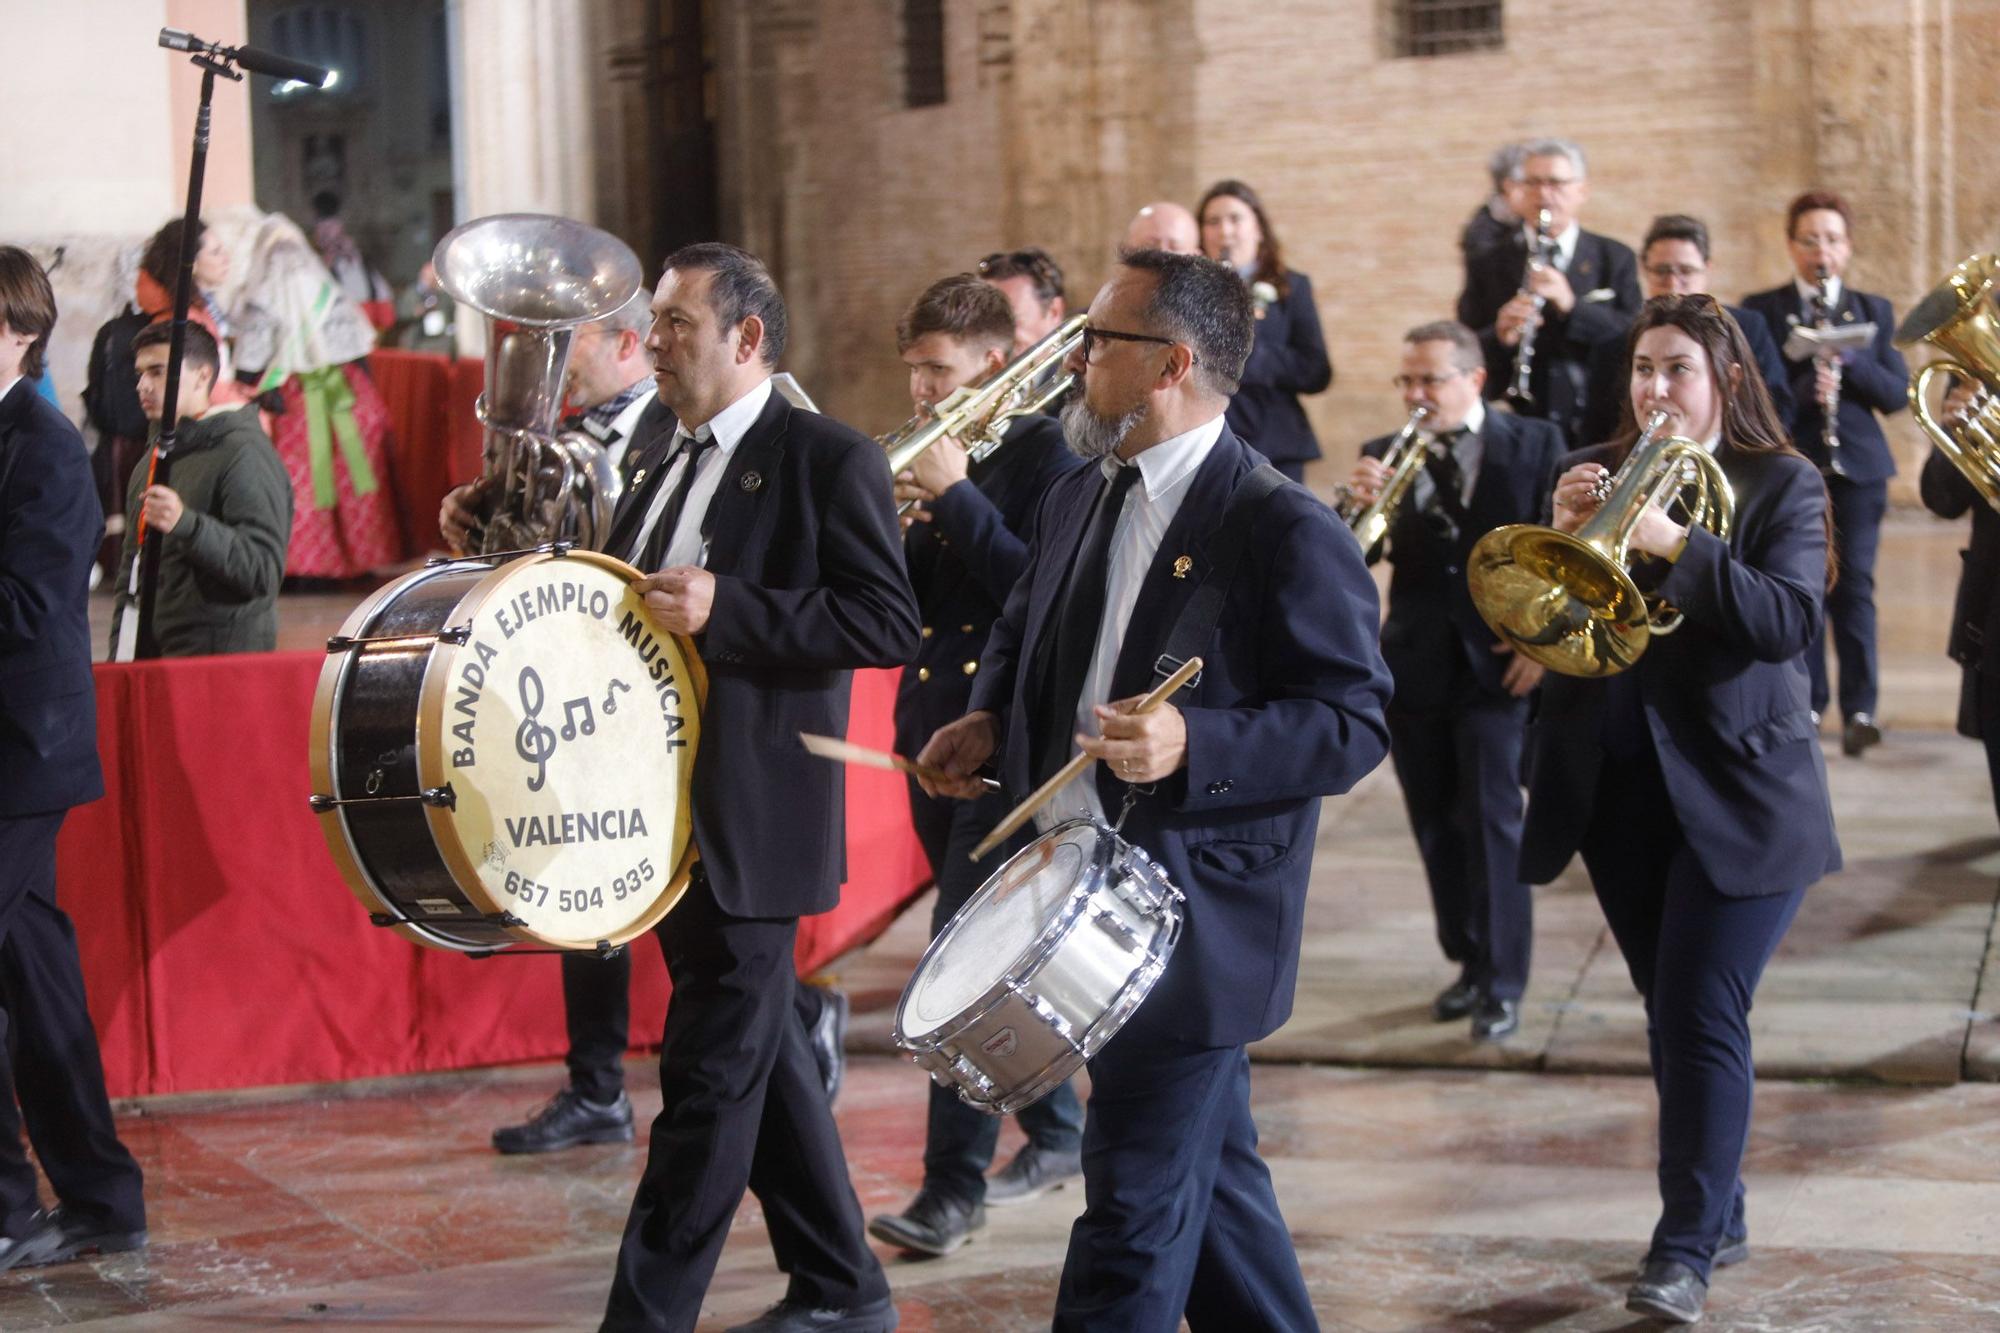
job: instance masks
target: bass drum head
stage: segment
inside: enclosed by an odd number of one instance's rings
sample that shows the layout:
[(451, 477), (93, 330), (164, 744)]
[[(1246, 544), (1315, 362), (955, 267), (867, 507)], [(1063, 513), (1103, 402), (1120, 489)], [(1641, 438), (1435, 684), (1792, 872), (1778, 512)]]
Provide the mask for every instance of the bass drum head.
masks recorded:
[(418, 770), (424, 787), (451, 785), (455, 805), (425, 810), (438, 850), (461, 889), (484, 913), (512, 915), (504, 923), (515, 936), (565, 950), (624, 942), (654, 927), (684, 892), (692, 861), (692, 782), (705, 678), (691, 644), (659, 628), (633, 586), (640, 574), (620, 561), (589, 551), (532, 555), (500, 566), (463, 599), (451, 621), (469, 628), (463, 645), (433, 655), (424, 679), (417, 719)]
[(1102, 830), (1090, 820), (1074, 820), (1049, 831), (1008, 860), (964, 906), (932, 944), (917, 967), (899, 1007), (897, 1025), (900, 1036), (919, 1039), (959, 1020), (999, 983), (1015, 974), (1025, 957), (1058, 932), (1067, 906), (1080, 899), (1100, 861)]

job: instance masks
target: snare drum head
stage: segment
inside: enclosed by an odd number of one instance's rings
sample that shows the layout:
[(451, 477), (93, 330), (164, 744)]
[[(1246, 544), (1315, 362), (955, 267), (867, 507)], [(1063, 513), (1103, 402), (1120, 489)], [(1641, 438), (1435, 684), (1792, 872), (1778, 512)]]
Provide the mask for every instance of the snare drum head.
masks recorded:
[(897, 1019), (903, 1036), (921, 1037), (959, 1018), (996, 984), (1014, 973), (1025, 957), (1058, 928), (1063, 911), (1077, 893), (1087, 890), (1100, 855), (1101, 830), (1092, 822), (1079, 819), (1055, 828), (1015, 855), (979, 889), (932, 944), (909, 983)]
[(482, 911), (513, 913), (517, 935), (564, 949), (622, 942), (652, 928), (684, 889), (691, 857), (691, 791), (704, 679), (691, 645), (659, 628), (632, 586), (638, 572), (616, 560), (588, 551), (522, 557), (499, 567), (462, 600), (450, 623), (471, 626), (465, 644), (434, 655), (425, 676), (417, 723), (418, 767), (425, 787), (451, 785), (456, 805), (426, 810), (436, 844), (459, 886)]

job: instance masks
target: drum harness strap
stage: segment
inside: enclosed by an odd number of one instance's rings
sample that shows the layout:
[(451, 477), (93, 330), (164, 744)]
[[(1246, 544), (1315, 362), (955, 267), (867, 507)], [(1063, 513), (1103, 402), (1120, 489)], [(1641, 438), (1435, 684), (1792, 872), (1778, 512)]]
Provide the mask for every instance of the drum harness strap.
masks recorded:
[[(1232, 492), (1219, 527), (1204, 549), (1209, 558), (1209, 568), (1181, 611), (1154, 666), (1154, 684), (1167, 678), (1191, 657), (1206, 649), (1217, 627), (1238, 568), (1254, 534), (1257, 515), (1270, 495), (1287, 485), (1287, 479), (1275, 466), (1264, 462), (1243, 477)], [(1119, 833), (1140, 796), (1153, 794), (1158, 784), (1128, 786), (1112, 831)], [(1203, 672), (1197, 672), (1183, 688), (1191, 692), (1199, 686)]]

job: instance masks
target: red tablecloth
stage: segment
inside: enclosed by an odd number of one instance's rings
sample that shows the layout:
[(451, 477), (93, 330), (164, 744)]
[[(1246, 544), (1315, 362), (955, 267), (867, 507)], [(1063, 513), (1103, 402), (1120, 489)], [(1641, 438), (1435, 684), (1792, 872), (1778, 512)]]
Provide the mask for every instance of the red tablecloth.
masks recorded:
[(401, 515), (411, 557), (439, 548), (436, 519), (443, 495), (454, 486), (477, 476), (481, 468), (482, 438), (474, 407), (483, 386), (483, 362), (472, 359), (449, 359), (441, 355), (384, 348), (369, 355), (370, 370), (388, 408), (393, 428), (392, 463)]
[[(91, 1008), (113, 1096), (327, 1081), (558, 1057), (565, 1044), (557, 958), (532, 955), (475, 960), (421, 948), (371, 925), (336, 873), (307, 804), (310, 703), (322, 656), (300, 652), (98, 666), (96, 676), (107, 798), (71, 812), (59, 842), (59, 896), (77, 926)], [(806, 971), (880, 932), (928, 876), (899, 775), (856, 768), (848, 780), (848, 882), (836, 911), (802, 921), (797, 956)], [(635, 1046), (658, 1043), (668, 988), (657, 946), (636, 941), (632, 1029)], [(850, 735), (863, 744), (888, 747), (896, 672), (863, 672), (856, 675)]]

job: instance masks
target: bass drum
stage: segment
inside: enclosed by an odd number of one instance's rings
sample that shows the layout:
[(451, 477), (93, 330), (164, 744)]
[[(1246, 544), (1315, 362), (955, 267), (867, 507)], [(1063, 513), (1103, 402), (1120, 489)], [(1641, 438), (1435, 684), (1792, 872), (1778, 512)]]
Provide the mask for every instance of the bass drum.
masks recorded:
[(331, 641), (315, 698), (311, 734), (312, 803), (338, 869), (373, 921), (427, 947), (478, 954), (531, 943), (563, 950), (607, 950), (654, 927), (684, 892), (693, 861), (691, 792), (705, 677), (691, 644), (660, 629), (632, 586), (638, 571), (606, 555), (557, 547), (519, 556), (438, 562), (389, 583), (361, 604)]

